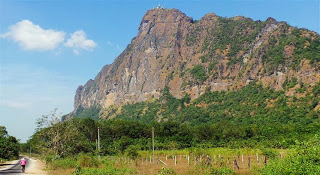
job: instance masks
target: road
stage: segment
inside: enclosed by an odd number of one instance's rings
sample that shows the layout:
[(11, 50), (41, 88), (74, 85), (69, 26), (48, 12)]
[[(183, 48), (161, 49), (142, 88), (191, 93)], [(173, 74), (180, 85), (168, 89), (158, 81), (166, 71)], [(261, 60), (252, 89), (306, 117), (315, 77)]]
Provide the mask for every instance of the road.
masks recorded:
[[(14, 165), (14, 166), (9, 169), (4, 170), (0, 170), (0, 175), (12, 175), (19, 174), (17, 175), (23, 174), (21, 168), (20, 163), (19, 165), (19, 161), (15, 164)], [(27, 158), (26, 157), (27, 162), (26, 166), (26, 170), (28, 170), (30, 160)], [(14, 164), (10, 165), (11, 166)]]

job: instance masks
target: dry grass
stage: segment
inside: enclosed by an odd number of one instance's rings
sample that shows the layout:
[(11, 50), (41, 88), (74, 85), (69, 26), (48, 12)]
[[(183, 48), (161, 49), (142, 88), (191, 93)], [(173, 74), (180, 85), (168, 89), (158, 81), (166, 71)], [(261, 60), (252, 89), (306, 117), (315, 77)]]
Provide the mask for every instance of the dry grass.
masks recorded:
[[(167, 165), (157, 161), (158, 156), (155, 157), (155, 162), (150, 161), (150, 156), (146, 155), (137, 159), (136, 161), (131, 160), (127, 158), (113, 157), (109, 157), (106, 159), (113, 159), (114, 164), (112, 166), (120, 169), (125, 167), (137, 170), (136, 171), (138, 175), (157, 175), (160, 170), (164, 167), (171, 169), (177, 174), (186, 175), (195, 175), (206, 174), (206, 172), (210, 172), (211, 168), (205, 165), (207, 160), (206, 156), (196, 157), (190, 156), (189, 161), (189, 165), (187, 160), (186, 155), (176, 155), (177, 163), (175, 163), (171, 153), (169, 157), (163, 154), (159, 155), (159, 159), (166, 163)], [(253, 174), (252, 170), (256, 167), (260, 167), (264, 166), (264, 157), (259, 155), (259, 159), (257, 160), (256, 154), (250, 156), (250, 167), (248, 167), (248, 156), (240, 156), (221, 155), (217, 154), (218, 155), (211, 155), (211, 166), (215, 168), (228, 167), (234, 170), (236, 174), (245, 175), (249, 175)], [(57, 174), (62, 175), (72, 174), (74, 169), (62, 169), (58, 170), (50, 170), (48, 174), (53, 175)], [(239, 169), (234, 166), (234, 157), (238, 165)]]
[[(194, 158), (190, 158), (189, 165), (187, 160), (185, 156), (181, 156), (181, 160), (179, 154), (177, 157), (177, 164), (175, 165), (174, 161), (171, 157), (167, 157), (167, 161), (165, 156), (160, 156), (159, 159), (166, 163), (167, 165), (160, 162), (159, 165), (156, 160), (155, 163), (150, 162), (150, 158), (139, 158), (136, 162), (125, 160), (117, 160), (121, 164), (127, 164), (128, 167), (133, 168), (137, 170), (138, 174), (143, 175), (155, 175), (164, 167), (173, 169), (176, 174), (187, 175), (194, 175), (205, 174), (206, 171), (210, 171), (210, 167), (206, 166), (205, 163), (207, 159), (202, 157), (201, 162), (199, 156), (196, 162)], [(216, 168), (218, 168), (222, 166), (226, 166), (232, 168), (237, 174), (246, 175), (254, 174), (252, 172), (253, 167), (260, 167), (264, 165), (264, 157), (260, 157), (258, 162), (255, 156), (250, 156), (250, 169), (248, 166), (248, 157), (246, 156), (243, 157), (243, 161), (241, 156), (235, 158), (239, 167), (239, 171), (235, 166), (234, 168), (233, 157), (227, 158), (218, 157), (211, 159), (211, 165)]]
[(48, 175), (71, 175), (72, 173), (75, 169), (74, 168), (72, 169), (62, 169), (52, 170), (48, 170)]

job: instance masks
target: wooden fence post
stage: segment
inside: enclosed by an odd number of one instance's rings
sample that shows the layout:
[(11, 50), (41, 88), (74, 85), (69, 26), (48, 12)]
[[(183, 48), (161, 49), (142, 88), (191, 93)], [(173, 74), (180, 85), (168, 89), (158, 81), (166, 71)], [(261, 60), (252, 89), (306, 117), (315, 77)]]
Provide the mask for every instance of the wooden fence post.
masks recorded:
[(207, 155), (206, 165), (209, 166), (211, 165), (211, 157), (210, 159), (209, 155)]
[(234, 159), (234, 168), (237, 168), (239, 171), (239, 166), (238, 166), (235, 156)]

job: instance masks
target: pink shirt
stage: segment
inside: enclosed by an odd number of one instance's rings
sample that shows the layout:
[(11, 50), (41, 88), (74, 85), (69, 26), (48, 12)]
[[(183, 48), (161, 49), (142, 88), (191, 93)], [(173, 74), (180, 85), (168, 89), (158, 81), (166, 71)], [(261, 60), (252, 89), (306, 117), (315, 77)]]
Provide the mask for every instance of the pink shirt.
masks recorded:
[(21, 166), (22, 165), (26, 165), (26, 160), (24, 159), (20, 161)]

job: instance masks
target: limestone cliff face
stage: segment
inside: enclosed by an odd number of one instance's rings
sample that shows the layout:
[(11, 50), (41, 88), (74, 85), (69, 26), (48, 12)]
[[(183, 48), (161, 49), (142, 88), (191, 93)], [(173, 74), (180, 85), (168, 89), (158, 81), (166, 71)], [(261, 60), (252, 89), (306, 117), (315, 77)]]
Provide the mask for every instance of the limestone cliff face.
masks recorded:
[[(319, 52), (312, 52), (306, 57), (299, 55), (300, 45), (303, 51), (312, 47), (319, 49), (319, 43), (315, 42), (319, 40), (319, 34), (306, 30), (293, 28), (284, 22), (278, 22), (271, 18), (263, 22), (239, 16), (232, 18), (223, 18), (211, 13), (206, 15), (198, 21), (195, 21), (178, 10), (159, 8), (147, 11), (141, 22), (137, 35), (122, 53), (115, 60), (111, 65), (105, 65), (94, 80), (90, 80), (83, 86), (79, 86), (76, 92), (74, 105), (75, 111), (81, 108), (87, 108), (97, 105), (106, 108), (111, 105), (136, 102), (159, 97), (160, 90), (169, 85), (172, 94), (178, 98), (189, 92), (192, 98), (196, 98), (208, 88), (219, 91), (242, 87), (254, 80), (261, 81), (264, 85), (273, 87), (277, 90), (282, 89), (282, 84), (287, 78), (296, 77), (298, 81), (310, 85), (320, 81), (319, 62)], [(305, 40), (296, 42), (290, 36), (295, 36)]]

